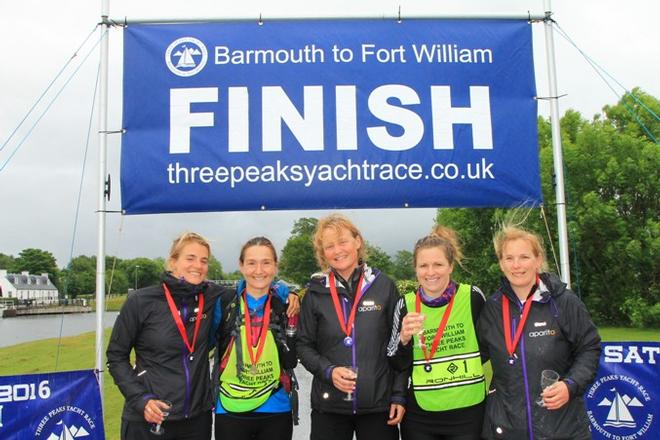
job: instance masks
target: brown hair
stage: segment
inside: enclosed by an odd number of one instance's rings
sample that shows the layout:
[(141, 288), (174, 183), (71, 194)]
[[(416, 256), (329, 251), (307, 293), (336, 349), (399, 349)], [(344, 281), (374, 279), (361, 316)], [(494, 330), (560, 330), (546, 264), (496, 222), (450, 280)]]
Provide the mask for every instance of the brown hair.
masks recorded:
[(314, 248), (317, 261), (322, 270), (326, 270), (330, 267), (325, 258), (323, 250), (322, 235), (326, 229), (333, 229), (338, 232), (342, 229), (347, 229), (354, 238), (359, 238), (361, 242), (361, 246), (358, 250), (358, 256), (359, 260), (365, 261), (367, 256), (366, 247), (366, 243), (359, 229), (344, 215), (338, 213), (334, 213), (320, 219), (317, 224), (313, 239)]
[(268, 238), (261, 236), (258, 237), (255, 237), (249, 240), (242, 246), (239, 257), (239, 261), (242, 265), (244, 263), (245, 253), (248, 248), (255, 246), (263, 246), (269, 248), (271, 251), (276, 264), (278, 260), (277, 253), (274, 246)]
[(421, 249), (425, 249), (437, 247), (442, 249), (450, 265), (457, 263), (460, 265), (463, 256), (460, 247), (458, 237), (455, 231), (447, 227), (438, 224), (434, 229), (431, 234), (420, 239), (416, 243), (413, 252), (413, 266), (416, 266), (416, 261), (418, 253)]
[(546, 257), (543, 245), (542, 238), (537, 234), (526, 230), (518, 226), (504, 224), (494, 235), (493, 240), (494, 249), (498, 260), (502, 260), (504, 246), (507, 242), (519, 239), (525, 240), (531, 245), (534, 256), (542, 258), (542, 265), (541, 270), (546, 271), (547, 269)]
[(211, 251), (209, 242), (201, 235), (193, 232), (185, 232), (180, 235), (175, 239), (173, 241), (170, 249), (169, 256), (166, 262), (167, 269), (172, 270), (170, 263), (172, 260), (176, 260), (180, 257), (181, 252), (185, 246), (191, 243), (196, 243), (206, 248), (208, 252), (210, 259), (211, 255)]

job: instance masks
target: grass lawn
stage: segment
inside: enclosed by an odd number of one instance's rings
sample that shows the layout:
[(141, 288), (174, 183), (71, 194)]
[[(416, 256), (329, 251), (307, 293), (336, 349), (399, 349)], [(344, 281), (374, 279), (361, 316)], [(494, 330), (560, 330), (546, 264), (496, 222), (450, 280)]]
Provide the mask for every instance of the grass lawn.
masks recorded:
[[(0, 375), (26, 374), (53, 371), (61, 371), (87, 369), (93, 369), (95, 360), (95, 340), (94, 333), (90, 332), (78, 336), (62, 338), (60, 343), (58, 356), (58, 342), (56, 338), (25, 343), (0, 349)], [(109, 374), (104, 371), (104, 421), (107, 440), (114, 440), (119, 439), (120, 416), (123, 403), (123, 399)], [(600, 333), (604, 341), (660, 341), (660, 329), (600, 328)], [(107, 345), (110, 331), (106, 329), (105, 336), (105, 345)], [(488, 375), (490, 375), (489, 365), (487, 365)]]

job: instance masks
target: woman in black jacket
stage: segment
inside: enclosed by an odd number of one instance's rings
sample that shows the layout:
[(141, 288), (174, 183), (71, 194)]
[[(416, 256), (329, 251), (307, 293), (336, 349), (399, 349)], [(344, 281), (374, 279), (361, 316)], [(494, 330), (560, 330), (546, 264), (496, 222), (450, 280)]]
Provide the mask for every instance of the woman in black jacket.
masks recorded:
[[(209, 341), (207, 336), (211, 330), (212, 312), (219, 297), (227, 291), (206, 281), (210, 248), (208, 242), (197, 233), (184, 233), (173, 242), (167, 264), (169, 271), (164, 274), (160, 284), (138, 290), (129, 296), (114, 325), (107, 351), (108, 370), (125, 398), (121, 429), (121, 440), (149, 439), (155, 437), (149, 433), (152, 426), (162, 423), (164, 430), (163, 439), (207, 440), (211, 438), (211, 411), (213, 400), (209, 377)], [(135, 350), (135, 367), (130, 362), (130, 353)]]
[(325, 272), (313, 276), (303, 299), (297, 348), (300, 361), (314, 376), (311, 395), (312, 413), (311, 440), (351, 440), (355, 432), (357, 439), (398, 440), (398, 424), (403, 418), (407, 373), (396, 373), (387, 362), (387, 349), (394, 309), (399, 296), (395, 286), (387, 276), (365, 265), (365, 243), (358, 229), (344, 216), (333, 214), (319, 220), (314, 238), (314, 244), (318, 262)]
[[(591, 438), (585, 406), (582, 395), (596, 376), (600, 353), (600, 337), (583, 303), (557, 276), (542, 271), (545, 261), (540, 237), (517, 227), (505, 227), (494, 236), (495, 249), (504, 277), (500, 288), (487, 302), (479, 319), (478, 328), (481, 350), (491, 358), (493, 377), (487, 401), (483, 435), (486, 439), (528, 440), (553, 439), (587, 440)], [(543, 369), (557, 372), (560, 380), (542, 390), (541, 377)]]

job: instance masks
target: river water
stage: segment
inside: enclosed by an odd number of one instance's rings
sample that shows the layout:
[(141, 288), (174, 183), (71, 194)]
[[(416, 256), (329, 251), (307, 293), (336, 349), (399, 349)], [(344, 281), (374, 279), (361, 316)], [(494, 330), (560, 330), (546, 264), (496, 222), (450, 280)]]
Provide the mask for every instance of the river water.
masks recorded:
[[(5, 347), (26, 342), (50, 338), (56, 338), (60, 336), (60, 328), (62, 336), (72, 336), (91, 331), (95, 331), (96, 327), (96, 313), (79, 313), (77, 314), (47, 315), (40, 315), (6, 318), (0, 318), (0, 347)], [(106, 312), (104, 315), (104, 327), (112, 327), (119, 312)]]

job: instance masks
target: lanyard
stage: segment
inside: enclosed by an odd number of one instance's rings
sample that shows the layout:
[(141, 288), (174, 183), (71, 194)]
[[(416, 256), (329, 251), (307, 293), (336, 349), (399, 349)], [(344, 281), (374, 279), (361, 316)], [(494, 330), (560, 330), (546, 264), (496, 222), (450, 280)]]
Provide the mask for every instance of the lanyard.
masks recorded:
[(192, 344), (189, 342), (187, 333), (171, 294), (166, 284), (163, 283), (163, 287), (170, 311), (181, 336), (181, 337), (187, 348), (192, 359), (192, 354), (194, 351), (203, 313), (204, 301), (204, 296), (202, 293), (198, 294), (198, 307), (197, 316), (195, 324)]
[[(529, 295), (524, 306), (522, 316), (519, 324), (516, 330), (514, 340), (511, 340), (511, 325), (509, 305), (509, 299), (504, 293), (502, 296), (502, 305), (503, 327), (506, 348), (510, 358), (513, 359), (516, 348), (518, 344), (524, 328), (524, 326), (529, 314), (533, 300), (531, 295)], [(532, 290), (533, 292), (536, 288), (536, 284)], [(538, 278), (537, 280), (537, 286), (538, 284)]]
[[(433, 357), (438, 347), (441, 340), (453, 306), (454, 300), (458, 292), (456, 292), (452, 297), (445, 310), (433, 341), (432, 344), (430, 353), (428, 353), (423, 332), (419, 334), (421, 345), (421, 347), (427, 366)], [(421, 311), (421, 291), (418, 289), (416, 296), (415, 312), (420, 313)]]
[(333, 272), (330, 272), (329, 277), (330, 291), (332, 299), (342, 332), (346, 335), (345, 341), (345, 345), (349, 346), (353, 344), (350, 335), (353, 328), (355, 316), (357, 308), (357, 304), (361, 296), (361, 290), (363, 279), (363, 275), (361, 275), (358, 284), (349, 318), (347, 323), (339, 302), (339, 299), (335, 283), (335, 277)]
[(257, 351), (255, 356), (252, 335), (251, 319), (247, 302), (246, 291), (243, 290), (242, 295), (244, 306), (244, 312), (246, 331), (246, 335), (248, 351), (252, 365), (251, 372), (256, 375), (256, 366), (262, 354), (265, 344), (268, 328), (270, 323), (271, 301), (271, 296), (269, 292), (266, 302), (257, 345)]

